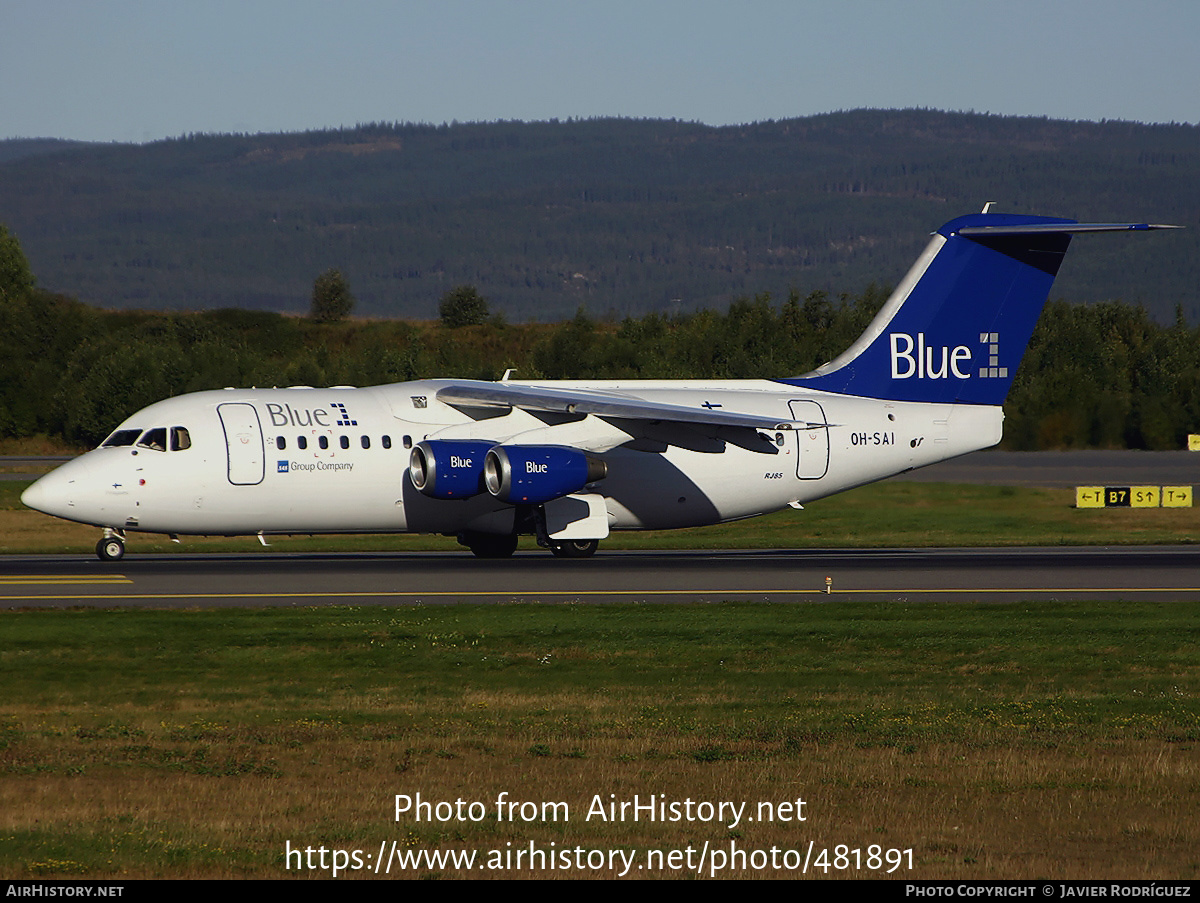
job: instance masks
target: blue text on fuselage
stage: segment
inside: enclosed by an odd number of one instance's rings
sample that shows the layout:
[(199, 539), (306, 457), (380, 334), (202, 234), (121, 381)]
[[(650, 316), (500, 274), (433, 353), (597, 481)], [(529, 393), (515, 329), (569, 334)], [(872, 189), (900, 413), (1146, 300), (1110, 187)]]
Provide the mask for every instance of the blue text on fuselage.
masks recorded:
[(315, 425), (325, 427), (330, 426), (329, 419), (331, 415), (328, 410), (322, 408), (312, 409), (302, 408), (294, 409), (287, 403), (283, 404), (268, 402), (266, 406), (268, 416), (272, 425), (278, 427), (286, 426), (303, 427)]

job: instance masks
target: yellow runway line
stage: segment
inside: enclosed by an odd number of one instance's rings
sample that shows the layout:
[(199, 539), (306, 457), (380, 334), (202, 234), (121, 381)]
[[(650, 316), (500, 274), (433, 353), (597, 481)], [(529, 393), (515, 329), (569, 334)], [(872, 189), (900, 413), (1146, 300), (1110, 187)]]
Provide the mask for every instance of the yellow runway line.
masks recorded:
[[(1200, 593), (1200, 587), (1037, 587), (1015, 588), (916, 588), (840, 589), (827, 594), (824, 589), (735, 589), (713, 590), (691, 589), (650, 590), (558, 591), (519, 590), (469, 591), (291, 592), (259, 593), (225, 593), (69, 594), (68, 598), (76, 600), (130, 601), (165, 600), (298, 599), (407, 599), (446, 598), (580, 598), (592, 596), (626, 597), (713, 596), (737, 597), (754, 596), (802, 596), (899, 595), (1074, 594)], [(2, 601), (44, 600), (51, 597), (43, 595), (0, 595)]]
[(0, 586), (29, 585), (51, 585), (132, 584), (132, 580), (122, 574), (103, 575), (74, 577), (57, 575), (42, 575), (0, 576)]

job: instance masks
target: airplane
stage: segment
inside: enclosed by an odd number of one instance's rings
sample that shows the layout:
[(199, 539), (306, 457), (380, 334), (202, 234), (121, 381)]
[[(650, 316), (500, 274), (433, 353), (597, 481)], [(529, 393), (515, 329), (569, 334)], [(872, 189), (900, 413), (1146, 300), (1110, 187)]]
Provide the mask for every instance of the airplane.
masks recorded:
[(154, 403), (124, 420), (99, 446), (35, 481), (22, 495), (23, 504), (47, 514), (103, 528), (95, 553), (106, 562), (123, 558), (127, 533), (258, 536), (330, 533), (430, 533), (454, 535), (480, 559), (512, 556), (522, 534), (559, 557), (589, 557), (612, 530), (660, 530), (728, 522), (783, 509), (997, 444), (1002, 436), (1003, 403), (1073, 234), (1178, 228), (1146, 223), (1081, 223), (1067, 219), (990, 212), (991, 205), (942, 225), (860, 338), (835, 359), (802, 376), (743, 380), (676, 380), (538, 381), (433, 379), (370, 387), (227, 389), (192, 393)]

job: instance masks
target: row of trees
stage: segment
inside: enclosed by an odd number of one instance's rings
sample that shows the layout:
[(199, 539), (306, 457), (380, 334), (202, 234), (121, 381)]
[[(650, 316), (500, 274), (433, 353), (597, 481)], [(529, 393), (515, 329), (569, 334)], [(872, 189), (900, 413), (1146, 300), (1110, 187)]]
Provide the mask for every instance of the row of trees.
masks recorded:
[[(512, 366), (522, 378), (738, 378), (802, 374), (837, 355), (861, 333), (886, 297), (887, 290), (873, 285), (857, 297), (791, 293), (781, 304), (765, 294), (732, 302), (726, 310), (599, 320), (581, 309), (573, 319), (557, 324), (509, 324), (488, 314), (488, 304), (472, 286), (461, 286), (443, 295), (440, 321), (358, 320), (320, 315), (315, 305), (323, 279), (314, 286), (314, 316), (303, 318), (232, 309), (195, 313), (106, 312), (36, 289), (15, 239), (0, 226), (0, 438), (45, 435), (84, 447), (100, 441), (128, 414), (158, 399), (190, 391), (236, 385), (365, 385), (441, 376), (493, 379)], [(1156, 323), (1140, 308), (1116, 302), (1083, 306), (1053, 301), (1042, 315), (1006, 406), (1006, 447), (1017, 449), (1081, 447), (1177, 448), (1200, 427), (1200, 329), (1189, 327), (1181, 316), (1167, 328)], [(350, 295), (343, 279), (334, 299)]]
[[(310, 317), (317, 322), (330, 323), (341, 321), (350, 315), (356, 303), (346, 278), (339, 269), (332, 268), (319, 275), (314, 282), (310, 311)], [(443, 296), (439, 306), (439, 318), (442, 324), (451, 328), (483, 324), (489, 316), (489, 304), (472, 285), (460, 285), (446, 292)]]

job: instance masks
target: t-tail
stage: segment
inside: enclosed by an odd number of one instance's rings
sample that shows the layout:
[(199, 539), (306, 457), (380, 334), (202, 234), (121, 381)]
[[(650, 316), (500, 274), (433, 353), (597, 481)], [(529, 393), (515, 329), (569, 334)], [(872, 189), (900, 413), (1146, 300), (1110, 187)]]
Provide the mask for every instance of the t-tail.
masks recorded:
[(939, 229), (919, 258), (860, 338), (840, 356), (810, 373), (782, 382), (819, 390), (900, 401), (1001, 405), (1004, 401), (1073, 234), (1086, 232), (1139, 231), (1179, 227), (1149, 224), (1081, 223), (1064, 219), (987, 212), (955, 218)]

